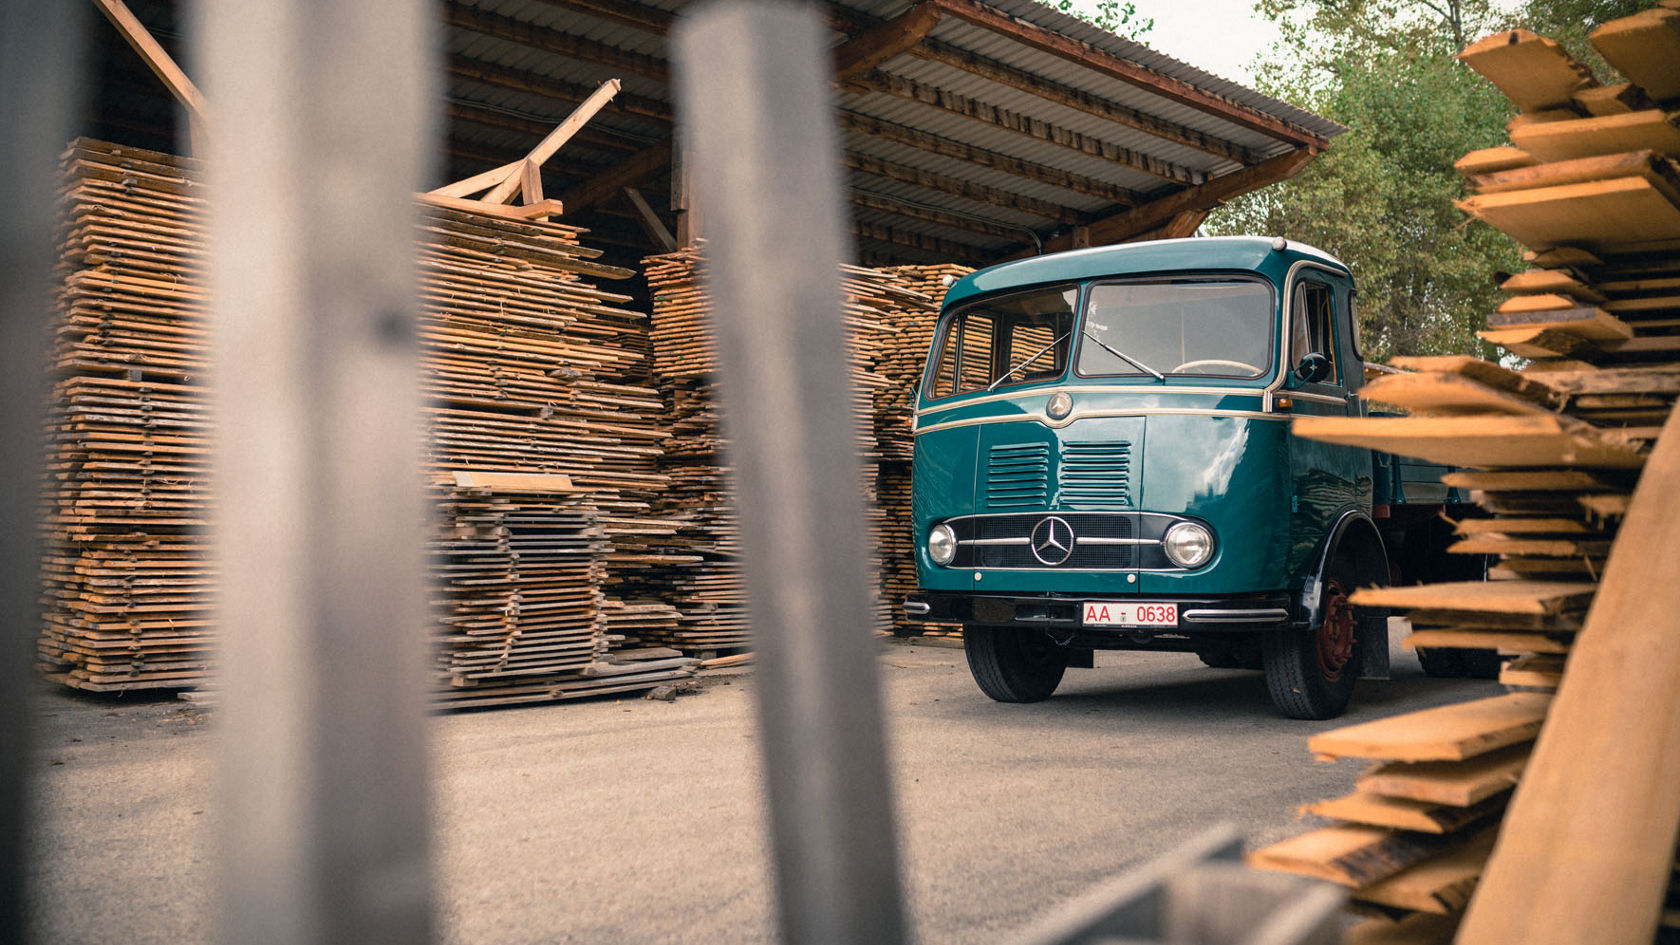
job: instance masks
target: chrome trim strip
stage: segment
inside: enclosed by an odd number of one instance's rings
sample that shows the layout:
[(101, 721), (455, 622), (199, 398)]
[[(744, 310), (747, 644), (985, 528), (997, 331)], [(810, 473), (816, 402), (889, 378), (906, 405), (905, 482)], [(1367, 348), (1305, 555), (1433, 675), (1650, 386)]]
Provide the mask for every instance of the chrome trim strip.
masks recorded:
[(1075, 544), (1106, 545), (1143, 545), (1160, 544), (1161, 540), (1155, 539), (1129, 538), (1109, 538), (1095, 537), (1089, 538), (1075, 536)]
[(928, 615), (931, 611), (931, 604), (923, 601), (904, 601), (901, 606), (906, 615), (917, 616)]
[(943, 399), (935, 405), (918, 409), (914, 414), (918, 417), (974, 405), (1051, 395), (1057, 391), (1071, 394), (1158, 393), (1171, 394), (1206, 394), (1222, 396), (1242, 396), (1263, 397), (1265, 389), (1253, 387), (1202, 387), (1163, 385), (1154, 386), (1112, 384), (1114, 385), (1071, 385), (1047, 387), (1027, 392), (996, 394), (955, 402), (947, 402)]
[(954, 522), (972, 518), (995, 518), (1055, 515), (1082, 515), (1120, 517), (1135, 517), (1144, 516), (1183, 520), (1190, 518), (1181, 514), (1161, 513), (1150, 511), (1118, 511), (1104, 510), (1088, 511), (1064, 509), (1063, 510), (997, 513), (991, 512), (975, 513), (939, 520), (943, 522)]
[(1269, 620), (1287, 619), (1290, 613), (1284, 608), (1267, 608), (1243, 610), (1203, 609), (1185, 610), (1180, 613), (1181, 620), (1217, 623), (1236, 623)]
[(941, 430), (973, 425), (1024, 422), (1036, 422), (1053, 429), (1061, 429), (1079, 420), (1163, 415), (1186, 416), (1231, 417), (1288, 422), (1291, 416), (1255, 411), (1178, 408), (1141, 408), (1126, 410), (1098, 411), (1076, 411), (1062, 421), (1051, 421), (1045, 413), (1031, 413), (1010, 417), (988, 416), (930, 424), (914, 431), (916, 436)]
[(976, 539), (960, 540), (956, 543), (960, 546), (967, 545), (995, 546), (1004, 545), (1030, 545), (1030, 536), (1026, 537), (1012, 538)]
[(1339, 406), (1345, 406), (1350, 398), (1349, 396), (1340, 397), (1328, 395), (1316, 394), (1294, 391), (1282, 395), (1293, 399), (1323, 403)]

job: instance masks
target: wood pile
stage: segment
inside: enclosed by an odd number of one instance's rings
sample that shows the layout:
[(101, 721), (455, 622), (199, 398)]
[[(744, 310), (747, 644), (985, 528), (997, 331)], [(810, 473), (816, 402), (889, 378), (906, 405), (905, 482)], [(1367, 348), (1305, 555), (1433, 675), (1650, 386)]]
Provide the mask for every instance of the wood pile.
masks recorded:
[[(664, 400), (647, 382), (647, 320), (588, 279), (624, 279), (632, 273), (599, 264), (575, 228), (475, 211), (469, 202), (423, 199), (420, 229), (422, 383), (427, 396), (426, 478), (435, 484), (439, 526), (431, 550), (440, 577), (439, 682), (449, 704), (524, 701), (651, 687), (692, 671), (692, 661), (634, 660), (651, 649), (642, 643), (677, 622), (677, 611), (658, 601), (648, 570), (691, 560), (667, 547), (678, 527), (656, 515), (653, 499), (669, 484), (661, 470)], [(209, 358), (203, 282), (202, 200), (194, 161), (79, 139), (63, 157), (64, 244), (44, 519), (47, 544), (41, 657), (49, 673), (70, 686), (99, 691), (193, 686), (207, 677), (216, 573), (202, 532), (212, 516), (208, 461), (213, 432), (204, 372)], [(533, 477), (570, 477), (576, 491), (533, 486)]]
[(973, 271), (969, 266), (946, 264), (894, 267), (883, 270), (923, 298), (904, 299), (891, 306), (888, 322), (897, 330), (880, 338), (880, 372), (889, 383), (875, 397), (876, 430), (882, 446), (876, 492), (886, 523), (880, 539), (883, 595), (890, 606), (893, 632), (899, 635), (961, 636), (959, 624), (936, 624), (906, 619), (899, 604), (918, 587), (911, 501), (914, 415), (917, 390), (933, 340), (939, 308), (949, 284)]
[[(1675, 595), (1649, 564), (1665, 541), (1656, 527), (1680, 481), (1680, 430), (1664, 431), (1680, 386), (1680, 136), (1680, 1), (1599, 27), (1590, 41), (1630, 82), (1606, 87), (1552, 41), (1517, 29), (1468, 46), (1460, 58), (1497, 85), (1521, 111), (1509, 127), (1512, 145), (1475, 152), (1457, 163), (1472, 192), (1460, 207), (1523, 243), (1531, 270), (1501, 278), (1509, 297), (1490, 317), (1482, 337), (1528, 363), (1518, 371), (1467, 357), (1396, 359), (1409, 373), (1382, 376), (1365, 388), (1367, 399), (1404, 408), (1408, 417), (1296, 419), (1297, 434), (1465, 467), (1446, 482), (1468, 490), (1490, 517), (1461, 521), (1454, 552), (1494, 556), (1489, 581), (1360, 590), (1354, 603), (1407, 611), (1415, 628), (1406, 645), (1430, 649), (1496, 649), (1507, 659), (1500, 677), (1510, 693), (1314, 735), (1308, 747), (1321, 757), (1358, 757), (1375, 762), (1352, 794), (1308, 808), (1336, 824), (1254, 853), (1256, 866), (1314, 875), (1347, 885), (1363, 911), (1379, 915), (1354, 932), (1360, 941), (1561, 942), (1648, 942), (1675, 918), (1664, 910), (1680, 817), (1672, 720), (1680, 708), (1680, 657), (1666, 603)], [(1642, 528), (1635, 548), (1617, 540)]]
[[(653, 301), (652, 345), (655, 375), (667, 399), (670, 421), (663, 471), (670, 481), (659, 508), (663, 517), (684, 523), (674, 546), (701, 559), (670, 570), (667, 581), (674, 589), (672, 602), (682, 614), (681, 627), (656, 639), (689, 652), (710, 653), (748, 647), (744, 584), (739, 569), (739, 533), (734, 496), (730, 494), (727, 449), (714, 377), (718, 367), (713, 336), (709, 326), (710, 302), (699, 275), (704, 246), (649, 258), (644, 263)], [(859, 419), (856, 444), (864, 462), (860, 475), (874, 547), (881, 548), (887, 517), (876, 497), (877, 482), (885, 448), (877, 406), (892, 395), (893, 379), (882, 372), (883, 363), (898, 347), (900, 308), (926, 306), (926, 299), (890, 272), (843, 265), (840, 276), (851, 343), (846, 355), (854, 380), (854, 408)], [(891, 620), (891, 599), (877, 592), (874, 603), (879, 625)], [(873, 565), (881, 571), (880, 551)]]

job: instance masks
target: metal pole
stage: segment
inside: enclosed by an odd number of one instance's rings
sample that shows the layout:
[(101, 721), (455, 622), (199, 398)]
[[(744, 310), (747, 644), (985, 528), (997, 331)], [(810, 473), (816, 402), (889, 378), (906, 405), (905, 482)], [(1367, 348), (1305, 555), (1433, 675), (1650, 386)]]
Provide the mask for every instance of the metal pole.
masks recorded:
[(52, 311), (51, 276), (55, 255), (53, 215), (56, 158), (71, 133), (73, 107), (78, 103), (82, 77), (79, 36), (83, 5), (55, 0), (14, 0), (0, 5), (0, 157), (0, 942), (25, 942), (28, 932), (29, 826), (35, 761), (30, 701), (37, 690), (33, 656), (40, 627), (39, 505), (43, 458), (41, 450), (47, 377), (49, 324)]
[(431, 938), (425, 714), (427, 650), (415, 326), (414, 195), (435, 146), (433, 7), (421, 0), (219, 0), (195, 5), (194, 36), (210, 105), (208, 163), (217, 446), (215, 477), (223, 706), (219, 736), (221, 931), (223, 942), (418, 944)]
[(684, 134), (694, 160), (697, 206), (706, 213), (709, 289), (716, 314), (729, 458), (736, 475), (755, 649), (759, 728), (767, 778), (782, 936), (788, 943), (898, 943), (905, 937), (872, 627), (861, 482), (838, 273), (843, 247), (838, 152), (824, 28), (814, 10), (804, 5), (734, 0), (710, 6), (682, 23), (674, 38)]

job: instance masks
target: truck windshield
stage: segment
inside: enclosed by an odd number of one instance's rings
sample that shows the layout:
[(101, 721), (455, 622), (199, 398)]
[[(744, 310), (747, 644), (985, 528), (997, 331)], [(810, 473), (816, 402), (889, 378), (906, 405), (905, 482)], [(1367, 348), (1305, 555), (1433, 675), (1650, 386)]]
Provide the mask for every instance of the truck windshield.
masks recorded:
[(1153, 373), (1254, 378), (1268, 373), (1274, 327), (1271, 287), (1262, 281), (1233, 278), (1099, 284), (1090, 289), (1076, 368), (1078, 375), (1147, 375)]
[(936, 398), (1058, 378), (1065, 372), (1072, 347), (1072, 330), (1077, 287), (1061, 286), (981, 301), (954, 311), (945, 325), (939, 355), (930, 381), (929, 396)]

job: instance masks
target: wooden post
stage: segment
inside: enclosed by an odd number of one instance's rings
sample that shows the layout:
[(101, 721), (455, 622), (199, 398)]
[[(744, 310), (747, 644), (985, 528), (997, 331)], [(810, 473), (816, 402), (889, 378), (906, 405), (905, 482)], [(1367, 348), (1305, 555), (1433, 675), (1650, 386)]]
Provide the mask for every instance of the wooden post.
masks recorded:
[(871, 612), (862, 495), (838, 269), (845, 255), (837, 139), (825, 27), (812, 7), (760, 0), (728, 0), (685, 18), (674, 35), (682, 134), (690, 146), (697, 195), (709, 212), (707, 283), (714, 301), (725, 420), (739, 495), (745, 569), (758, 670), (755, 684), (770, 811), (782, 941), (795, 945), (858, 943), (895, 945), (906, 938), (896, 856), (894, 803), (887, 771)]
[(430, 937), (426, 739), (427, 652), (417, 378), (414, 196), (434, 141), (432, 111), (437, 94), (432, 6), (420, 0), (321, 3), (310, 0), (221, 0), (194, 6), (216, 134), (208, 157), (209, 233), (217, 439), (214, 471), (218, 510), (213, 532), (221, 573), (219, 619), (224, 704), (219, 715), (221, 941), (293, 945), (425, 943)]
[(701, 219), (697, 201), (693, 192), (694, 182), (692, 178), (690, 155), (686, 154), (684, 145), (679, 141), (672, 151), (671, 162), (671, 208), (676, 214), (676, 241), (679, 248), (692, 248), (701, 237), (700, 227)]
[(36, 641), (40, 631), (39, 493), (44, 460), (41, 449), (47, 381), (49, 325), (52, 309), (51, 276), (56, 258), (53, 219), (56, 156), (70, 134), (72, 109), (82, 79), (79, 46), (82, 5), (54, 0), (20, 0), (0, 5), (0, 147), (0, 406), (0, 596), (0, 942), (26, 943), (31, 935), (25, 912), (28, 902), (32, 782), (37, 762), (33, 750), (31, 701), (40, 683), (34, 669)]

